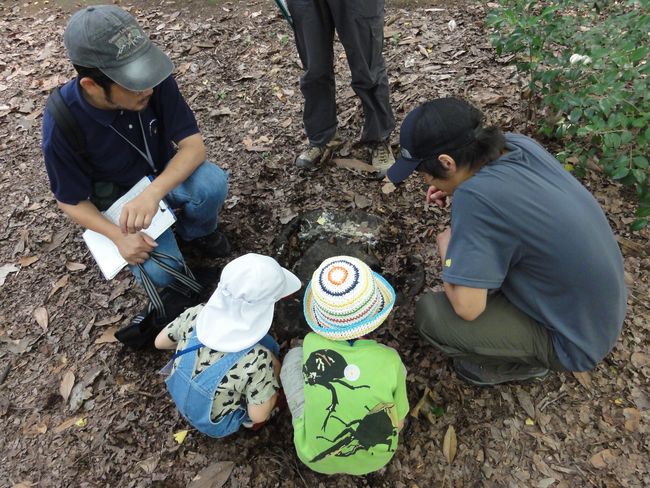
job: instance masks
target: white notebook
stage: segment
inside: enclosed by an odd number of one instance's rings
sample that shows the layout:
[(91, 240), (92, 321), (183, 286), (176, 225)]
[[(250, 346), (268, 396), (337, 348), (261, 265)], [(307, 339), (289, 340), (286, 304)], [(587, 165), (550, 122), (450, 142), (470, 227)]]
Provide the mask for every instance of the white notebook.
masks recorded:
[[(121, 255), (113, 242), (102, 234), (87, 229), (82, 236), (91, 253), (99, 266), (104, 276), (107, 280), (114, 278), (117, 274), (127, 263)], [(148, 177), (144, 177), (102, 214), (110, 221), (118, 226), (121, 212), (123, 206), (142, 192), (151, 182)], [(174, 223), (176, 219), (174, 213), (162, 199), (158, 210), (154, 217), (150, 226), (142, 231), (154, 239), (158, 237)]]

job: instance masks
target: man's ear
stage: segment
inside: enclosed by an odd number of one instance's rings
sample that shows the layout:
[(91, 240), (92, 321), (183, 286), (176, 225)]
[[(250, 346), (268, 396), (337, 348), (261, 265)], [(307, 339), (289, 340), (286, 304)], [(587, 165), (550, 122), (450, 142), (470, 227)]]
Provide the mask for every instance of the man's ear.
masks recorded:
[(439, 161), (443, 167), (447, 172), (454, 173), (456, 172), (456, 164), (454, 159), (450, 156), (446, 154), (441, 154), (438, 158)]
[(96, 83), (92, 78), (88, 77), (82, 77), (79, 81), (79, 82), (81, 86), (86, 92), (93, 93), (97, 91), (98, 90), (102, 90), (101, 86)]

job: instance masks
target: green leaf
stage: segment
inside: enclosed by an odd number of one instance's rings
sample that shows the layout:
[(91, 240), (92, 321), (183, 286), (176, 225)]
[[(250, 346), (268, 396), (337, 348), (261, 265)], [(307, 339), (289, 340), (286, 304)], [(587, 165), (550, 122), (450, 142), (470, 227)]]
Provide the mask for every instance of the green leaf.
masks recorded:
[(616, 180), (621, 179), (625, 177), (630, 173), (630, 169), (626, 166), (621, 166), (623, 167), (619, 167), (612, 173), (611, 178)]
[(636, 156), (633, 158), (633, 162), (636, 167), (642, 169), (647, 169), (649, 165), (649, 163), (646, 157), (642, 156)]
[(431, 406), (431, 411), (435, 416), (439, 418), (443, 416), (444, 414), (444, 408), (440, 406), (433, 406), (432, 408)]
[(639, 184), (643, 184), (645, 181), (647, 176), (645, 170), (639, 169), (632, 169), (631, 172), (634, 177), (634, 178)]
[(631, 132), (629, 131), (624, 131), (620, 134), (621, 138), (621, 144), (626, 144), (630, 142), (633, 138), (633, 136)]
[(647, 45), (634, 50), (631, 55), (631, 61), (635, 63), (640, 61), (644, 59), (648, 51)]
[(630, 228), (634, 231), (638, 231), (648, 226), (649, 223), (648, 220), (644, 218), (645, 219), (638, 219), (633, 222), (630, 226)]

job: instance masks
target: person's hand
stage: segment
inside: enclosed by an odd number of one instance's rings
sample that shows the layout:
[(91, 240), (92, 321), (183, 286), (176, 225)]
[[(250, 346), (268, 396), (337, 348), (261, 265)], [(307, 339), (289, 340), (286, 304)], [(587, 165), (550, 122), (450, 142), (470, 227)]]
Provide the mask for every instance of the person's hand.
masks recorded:
[(447, 193), (443, 191), (432, 185), (427, 189), (426, 200), (427, 203), (433, 203), (441, 208), (445, 208), (448, 203)]
[(160, 199), (150, 192), (145, 191), (123, 206), (120, 217), (119, 224), (122, 233), (127, 234), (133, 234), (149, 227), (153, 218), (158, 210)]
[(114, 242), (123, 258), (131, 265), (141, 264), (149, 258), (149, 254), (158, 244), (149, 236), (143, 233), (139, 232), (134, 234), (123, 234)]
[(448, 227), (436, 237), (436, 240), (438, 247), (439, 254), (444, 267), (445, 258), (447, 250), (451, 237), (451, 229), (452, 228)]

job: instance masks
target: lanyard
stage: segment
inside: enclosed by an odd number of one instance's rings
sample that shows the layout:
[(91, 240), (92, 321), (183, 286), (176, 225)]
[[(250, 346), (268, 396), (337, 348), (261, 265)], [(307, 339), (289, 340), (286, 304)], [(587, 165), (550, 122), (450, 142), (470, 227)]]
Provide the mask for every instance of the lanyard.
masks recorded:
[(143, 140), (146, 153), (139, 148), (131, 141), (124, 135), (120, 132), (111, 124), (109, 127), (131, 146), (145, 159), (151, 168), (155, 172), (156, 170), (155, 165), (149, 149), (140, 113), (138, 111), (138, 118)]

